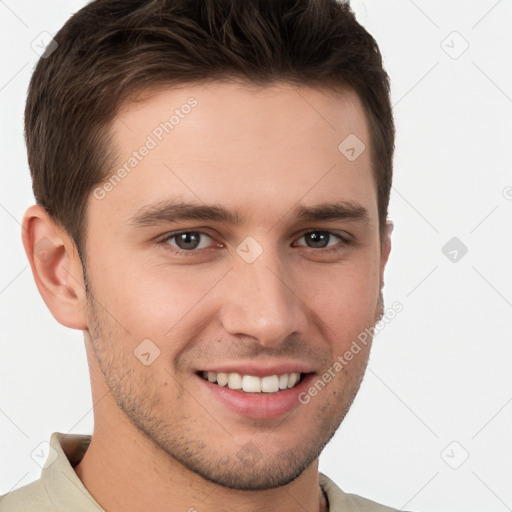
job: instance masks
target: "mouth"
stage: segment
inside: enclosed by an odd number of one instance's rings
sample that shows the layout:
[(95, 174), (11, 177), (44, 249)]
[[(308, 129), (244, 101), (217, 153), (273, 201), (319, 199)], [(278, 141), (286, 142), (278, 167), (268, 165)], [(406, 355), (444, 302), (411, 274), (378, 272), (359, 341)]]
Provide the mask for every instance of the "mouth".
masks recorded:
[(197, 397), (203, 397), (205, 402), (227, 414), (226, 418), (237, 421), (240, 417), (261, 420), (270, 420), (285, 416), (294, 411), (292, 418), (301, 413), (303, 402), (300, 398), (312, 384), (318, 374), (315, 368), (307, 361), (278, 359), (261, 361), (254, 361), (246, 359), (235, 361), (220, 361), (194, 369), (198, 393)]
[(235, 372), (225, 372), (201, 371), (197, 373), (202, 379), (218, 386), (245, 393), (256, 394), (273, 394), (281, 392), (285, 390), (294, 388), (299, 385), (308, 374), (295, 372), (280, 374), (276, 374), (259, 377), (259, 376), (243, 374)]

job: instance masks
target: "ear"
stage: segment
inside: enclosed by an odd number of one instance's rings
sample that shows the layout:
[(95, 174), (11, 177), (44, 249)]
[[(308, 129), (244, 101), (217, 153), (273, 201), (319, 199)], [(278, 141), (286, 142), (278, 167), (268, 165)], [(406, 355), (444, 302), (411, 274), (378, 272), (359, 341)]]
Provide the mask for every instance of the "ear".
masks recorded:
[(391, 235), (394, 228), (393, 222), (388, 220), (386, 223), (385, 231), (381, 243), (380, 269), (381, 281), (381, 288), (384, 283), (383, 277), (386, 264), (388, 260), (391, 249)]
[(391, 249), (391, 234), (394, 228), (392, 221), (387, 221), (386, 224), (383, 237), (380, 246), (380, 285), (379, 296), (375, 316), (375, 323), (379, 322), (382, 318), (384, 314), (384, 300), (383, 296), (384, 276), (384, 272), (389, 256)]
[(86, 295), (84, 286), (82, 265), (74, 242), (61, 227), (54, 222), (43, 207), (34, 204), (25, 212), (22, 223), (22, 239), (25, 251), (29, 260), (36, 285), (45, 303), (56, 320), (63, 325), (70, 328), (83, 330), (87, 329), (85, 313)]

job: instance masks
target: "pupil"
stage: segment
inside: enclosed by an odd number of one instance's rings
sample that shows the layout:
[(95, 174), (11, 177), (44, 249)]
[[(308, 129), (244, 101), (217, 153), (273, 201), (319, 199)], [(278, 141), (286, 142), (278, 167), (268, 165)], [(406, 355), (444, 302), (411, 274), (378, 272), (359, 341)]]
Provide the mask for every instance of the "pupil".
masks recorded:
[[(177, 245), (182, 249), (195, 249), (199, 242), (199, 233), (192, 232), (194, 233), (182, 233), (177, 236)], [(191, 242), (192, 246), (189, 245)]]
[(312, 246), (316, 248), (321, 247), (321, 248), (325, 247), (328, 241), (329, 233), (325, 232), (313, 232), (308, 235), (313, 244)]

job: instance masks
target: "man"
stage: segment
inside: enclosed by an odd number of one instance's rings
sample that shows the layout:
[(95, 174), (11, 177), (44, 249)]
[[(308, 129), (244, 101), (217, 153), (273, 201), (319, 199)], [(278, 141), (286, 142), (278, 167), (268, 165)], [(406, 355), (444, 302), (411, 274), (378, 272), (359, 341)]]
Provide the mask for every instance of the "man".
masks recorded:
[(318, 470), (318, 457), (348, 412), (364, 374), (372, 342), (359, 335), (368, 332), (383, 315), (383, 277), (391, 246), (391, 224), (387, 219), (394, 140), (388, 81), (375, 40), (357, 23), (348, 5), (330, 0), (300, 0), (275, 2), (174, 0), (129, 2), (97, 0), (73, 16), (58, 33), (33, 73), (26, 108), (26, 139), (36, 202), (24, 215), (22, 237), (37, 287), (56, 320), (67, 327), (83, 330), (90, 372), (95, 418), (93, 437), (53, 433), (50, 452), (41, 479), (0, 498), (0, 511), (39, 510), (176, 511), (391, 511), (387, 506), (344, 492)]

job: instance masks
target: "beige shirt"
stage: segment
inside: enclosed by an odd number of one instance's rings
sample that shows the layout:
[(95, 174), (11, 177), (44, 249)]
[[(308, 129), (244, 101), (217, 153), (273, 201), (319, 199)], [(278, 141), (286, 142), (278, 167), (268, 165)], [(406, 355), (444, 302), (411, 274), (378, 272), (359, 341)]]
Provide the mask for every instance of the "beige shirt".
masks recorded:
[[(0, 497), (0, 512), (105, 512), (89, 493), (73, 469), (80, 461), (88, 447), (91, 439), (91, 435), (64, 434), (56, 432), (51, 435), (49, 455), (42, 470), (40, 479), (4, 495)], [(395, 509), (389, 508), (353, 494), (344, 493), (333, 481), (319, 472), (319, 483), (327, 496), (329, 504), (329, 512), (399, 512)]]

